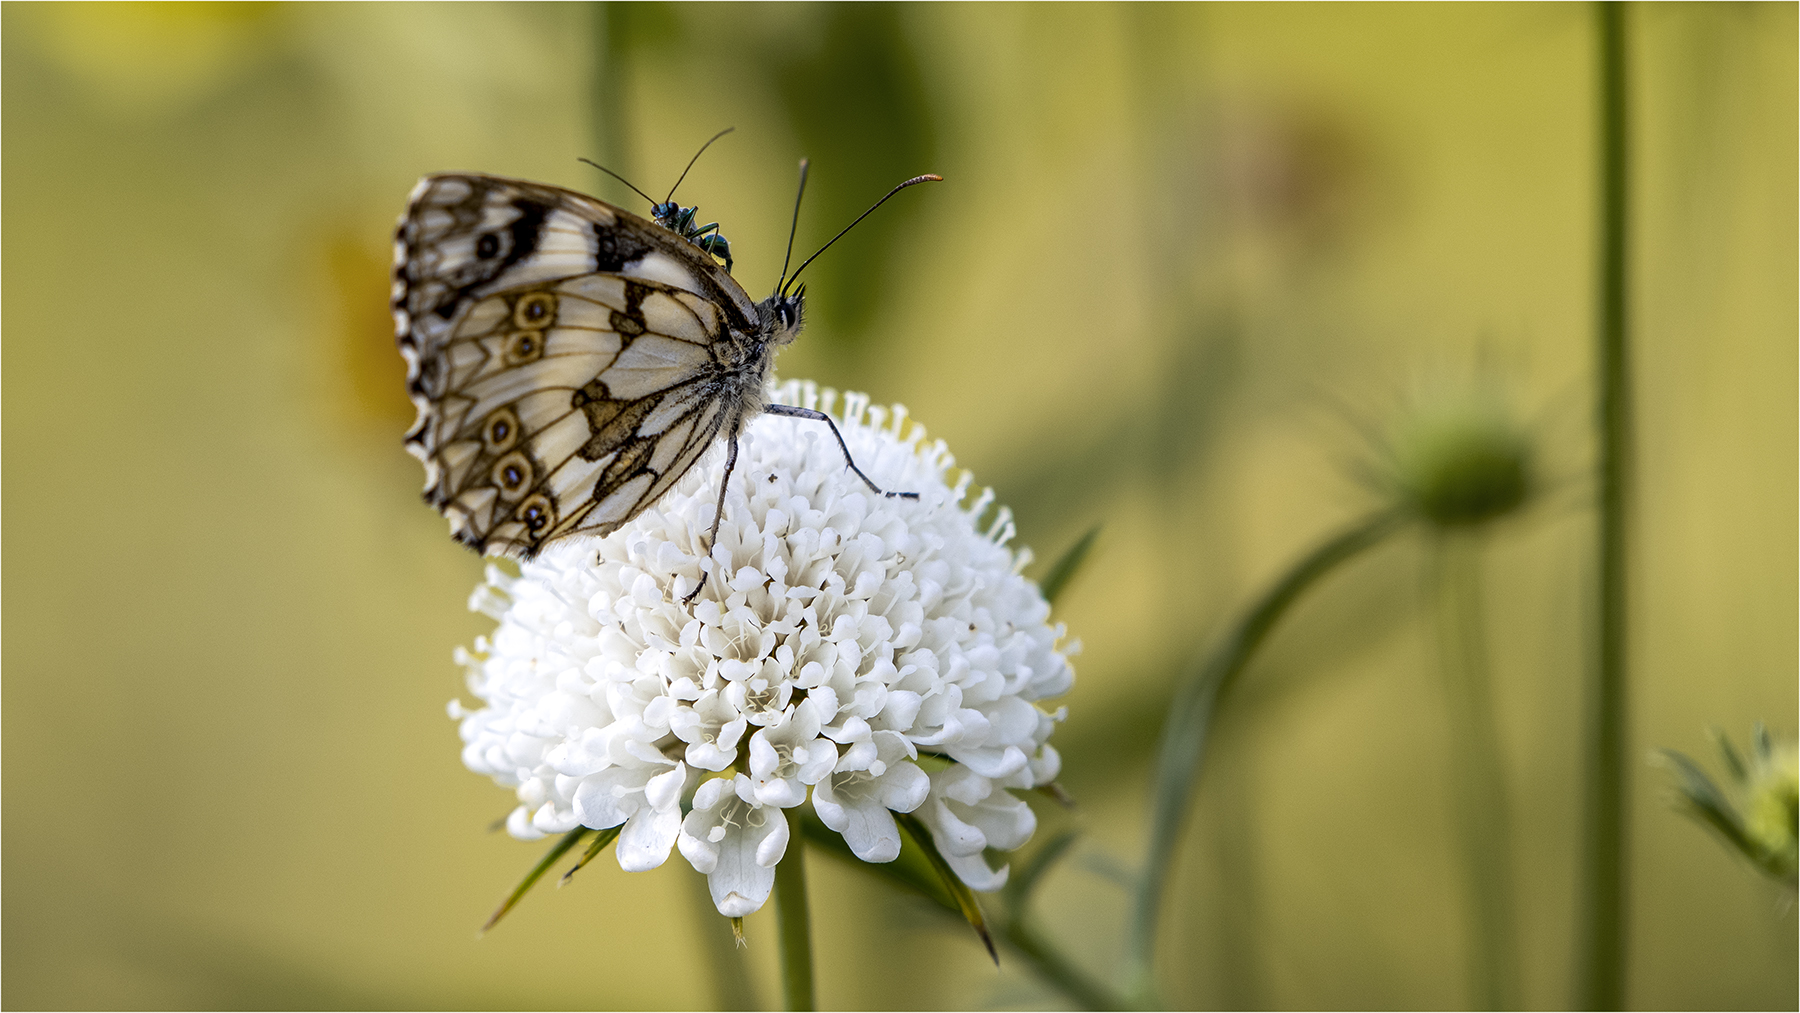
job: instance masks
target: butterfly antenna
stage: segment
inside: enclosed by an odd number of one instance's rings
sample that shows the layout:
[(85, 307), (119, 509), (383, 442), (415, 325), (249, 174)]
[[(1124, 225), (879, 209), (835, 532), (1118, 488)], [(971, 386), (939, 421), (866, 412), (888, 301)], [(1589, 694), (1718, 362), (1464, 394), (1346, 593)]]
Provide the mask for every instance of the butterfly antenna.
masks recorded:
[(623, 177), (609, 169), (583, 157), (577, 159), (617, 179), (653, 205), (657, 202)]
[(897, 185), (848, 226), (847, 226), (810, 257), (796, 270), (791, 278), (786, 279), (786, 284), (792, 284), (809, 264), (856, 225), (889, 199), (902, 190), (920, 183), (936, 181), (942, 181), (942, 177), (934, 174), (927, 174), (912, 178)]
[(669, 192), (664, 203), (671, 199), (673, 195), (698, 159), (711, 144), (720, 138), (733, 131), (735, 127), (728, 127), (715, 135), (702, 145)]
[(777, 283), (776, 294), (782, 293), (787, 276), (787, 269), (791, 260), (791, 256), (801, 201), (803, 195), (808, 173), (809, 163), (808, 159), (802, 158), (799, 164), (799, 183), (786, 253), (781, 276)]

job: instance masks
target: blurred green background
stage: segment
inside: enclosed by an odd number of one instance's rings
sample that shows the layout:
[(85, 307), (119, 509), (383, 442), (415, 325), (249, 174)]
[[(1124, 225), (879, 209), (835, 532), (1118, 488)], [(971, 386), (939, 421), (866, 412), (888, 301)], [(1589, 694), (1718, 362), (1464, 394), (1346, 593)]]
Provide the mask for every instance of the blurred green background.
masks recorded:
[[(777, 274), (799, 156), (814, 165), (797, 247), (809, 251), (900, 178), (933, 170), (949, 181), (899, 197), (808, 272), (810, 325), (779, 371), (905, 404), (1017, 512), (1022, 541), (1051, 559), (1097, 522), (1105, 533), (1057, 610), (1085, 647), (1058, 744), (1078, 811), (1042, 815), (1086, 835), (1039, 893), (1046, 929), (1097, 976), (1116, 967), (1130, 873), (1141, 855), (1148, 764), (1171, 681), (1259, 586), (1373, 499), (1350, 475), (1368, 451), (1360, 421), (1385, 416), (1420, 377), (1484, 370), (1505, 379), (1544, 442), (1546, 491), (1488, 542), (1488, 619), (1514, 821), (1525, 999), (1536, 1007), (1570, 1003), (1580, 809), (1578, 745), (1592, 608), (1593, 18), (1587, 6), (1161, 6), (13, 5), (0, 9), (4, 126), (4, 1003), (10, 1007), (680, 1007), (777, 1003), (770, 912), (749, 919), (748, 988), (722, 1000), (709, 957), (722, 927), (684, 861), (632, 876), (603, 859), (562, 891), (544, 888), (480, 942), (473, 929), (542, 848), (486, 831), (511, 797), (462, 769), (444, 703), (462, 689), (449, 652), (492, 625), (463, 606), (482, 564), (449, 541), (399, 440), (410, 419), (386, 308), (392, 223), (419, 174), (467, 169), (552, 181), (642, 209), (576, 157), (596, 157), (658, 194), (713, 131), (736, 126), (695, 168), (679, 195), (725, 225), (746, 287), (759, 297)], [(1705, 728), (1794, 730), (1796, 711), (1796, 6), (1650, 6), (1632, 10), (1634, 383), (1639, 430), (1631, 615), (1629, 1003), (1654, 1008), (1795, 1007), (1797, 918), (1782, 896), (1667, 805), (1668, 777), (1643, 760), (1656, 745), (1709, 756)], [(1445, 773), (1448, 742), (1418, 538), (1407, 537), (1337, 573), (1280, 630), (1225, 711), (1183, 849), (1160, 954), (1167, 1000), (1184, 1007), (1439, 1007), (1464, 1003), (1463, 905)], [(964, 926), (823, 858), (811, 863), (822, 1004), (834, 1007), (1053, 1006), (1065, 1001), (1012, 959), (995, 972)]]

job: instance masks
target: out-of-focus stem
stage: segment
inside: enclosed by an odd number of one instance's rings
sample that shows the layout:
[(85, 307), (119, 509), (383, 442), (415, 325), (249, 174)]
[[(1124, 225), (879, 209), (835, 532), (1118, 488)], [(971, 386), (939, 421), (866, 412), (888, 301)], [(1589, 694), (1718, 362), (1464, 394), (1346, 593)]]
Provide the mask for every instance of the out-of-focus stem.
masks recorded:
[[(598, 0), (589, 6), (593, 42), (590, 87), (590, 116), (595, 158), (609, 168), (629, 177), (632, 170), (628, 141), (625, 93), (626, 84), (625, 63), (628, 43), (626, 22), (627, 8), (616, 0)], [(619, 185), (607, 179), (602, 185)]]
[(1163, 731), (1153, 782), (1152, 810), (1146, 858), (1138, 883), (1132, 917), (1127, 927), (1124, 989), (1138, 1006), (1155, 1005), (1155, 987), (1151, 972), (1156, 929), (1169, 872), (1217, 708), (1237, 678), (1288, 608), (1310, 587), (1333, 569), (1383, 540), (1405, 522), (1407, 515), (1395, 509), (1380, 510), (1320, 545), (1290, 568), (1250, 606), (1223, 638), (1178, 684)]
[(1624, 1001), (1625, 923), (1625, 771), (1627, 699), (1626, 662), (1626, 510), (1630, 433), (1627, 321), (1628, 174), (1626, 9), (1620, 3), (1600, 2), (1595, 7), (1598, 46), (1599, 220), (1597, 289), (1598, 531), (1598, 626), (1596, 666), (1584, 746), (1586, 786), (1581, 905), (1577, 965), (1581, 979), (1575, 1006), (1588, 1009), (1619, 1009)]
[(815, 1009), (814, 986), (809, 910), (805, 873), (805, 847), (797, 821), (790, 819), (790, 841), (786, 852), (776, 867), (774, 894), (778, 924), (780, 974), (786, 1010), (807, 1011)]
[(702, 948), (712, 971), (713, 1008), (720, 1010), (744, 1010), (761, 1009), (754, 985), (749, 976), (743, 950), (738, 944), (730, 920), (720, 915), (712, 899), (706, 878), (701, 876), (682, 876), (688, 883), (693, 906), (693, 915), (698, 922)]
[(1471, 1009), (1519, 1009), (1517, 956), (1509, 808), (1483, 628), (1479, 533), (1441, 532), (1433, 545), (1437, 632), (1449, 714), (1453, 807), (1461, 838), (1469, 911), (1469, 965)]

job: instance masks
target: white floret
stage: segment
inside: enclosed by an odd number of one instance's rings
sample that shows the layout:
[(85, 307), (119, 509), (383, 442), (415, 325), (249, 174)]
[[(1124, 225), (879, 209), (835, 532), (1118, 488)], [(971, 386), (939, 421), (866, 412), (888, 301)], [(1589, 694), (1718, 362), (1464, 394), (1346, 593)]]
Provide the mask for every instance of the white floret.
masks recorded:
[[(987, 866), (983, 850), (1017, 848), (1036, 826), (1029, 807), (1010, 792), (1048, 783), (1061, 765), (1047, 740), (1062, 715), (1039, 704), (1068, 690), (1074, 677), (1039, 589), (1016, 572), (1023, 560), (1006, 546), (1013, 528), (1004, 507), (986, 518), (992, 492), (965, 504), (968, 478), (946, 485), (951, 459), (941, 442), (922, 446), (922, 429), (854, 394), (835, 413), (832, 393), (792, 383), (771, 391), (773, 400), (832, 412), (857, 463), (883, 488), (920, 492), (918, 500), (877, 496), (853, 476), (825, 425), (761, 414), (747, 427), (711, 554), (702, 556), (725, 458), (717, 447), (660, 501), (606, 539), (556, 541), (512, 578), (494, 568), (470, 602), (500, 622), (492, 637), (461, 654), (479, 710), (455, 704), (466, 766), (515, 791), (520, 805), (506, 825), (518, 837), (622, 826), (617, 858), (629, 870), (658, 866), (674, 846), (710, 879), (719, 910), (738, 916), (762, 906), (789, 834), (783, 810), (808, 802), (864, 861), (892, 861), (901, 848), (893, 813), (917, 812), (958, 874), (975, 889), (998, 889), (1007, 873)], [(692, 604), (682, 601), (698, 580), (704, 584)]]

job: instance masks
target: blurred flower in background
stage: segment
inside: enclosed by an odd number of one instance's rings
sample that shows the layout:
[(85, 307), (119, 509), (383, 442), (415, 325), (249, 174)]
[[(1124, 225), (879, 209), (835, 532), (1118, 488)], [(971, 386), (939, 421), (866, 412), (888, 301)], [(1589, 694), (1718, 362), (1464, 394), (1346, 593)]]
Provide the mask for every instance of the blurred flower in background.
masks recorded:
[(1533, 436), (1510, 403), (1507, 392), (1494, 377), (1479, 376), (1463, 380), (1441, 379), (1418, 384), (1402, 408), (1394, 414), (1376, 440), (1379, 459), (1369, 474), (1377, 488), (1428, 523), (1447, 529), (1485, 523), (1520, 508), (1537, 485)]
[(1775, 739), (1760, 722), (1752, 732), (1750, 754), (1745, 758), (1723, 733), (1715, 733), (1714, 739), (1727, 776), (1723, 790), (1692, 758), (1670, 749), (1658, 754), (1676, 775), (1680, 806), (1693, 819), (1712, 829), (1730, 847), (1766, 875), (1793, 891), (1796, 887), (1797, 857), (1800, 853), (1800, 754), (1793, 739)]

